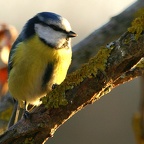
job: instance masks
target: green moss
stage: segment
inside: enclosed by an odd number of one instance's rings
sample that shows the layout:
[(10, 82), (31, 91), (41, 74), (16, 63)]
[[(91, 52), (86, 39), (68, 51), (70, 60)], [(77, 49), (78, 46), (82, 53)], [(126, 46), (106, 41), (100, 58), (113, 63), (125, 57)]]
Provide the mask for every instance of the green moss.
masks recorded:
[(132, 22), (132, 25), (129, 29), (128, 27), (128, 31), (134, 34), (135, 34), (136, 41), (140, 36), (141, 34), (144, 30), (144, 14), (142, 14), (142, 15), (138, 17)]
[(55, 89), (45, 97), (43, 98), (42, 99), (43, 104), (48, 108), (52, 107), (57, 108), (61, 105), (67, 105), (68, 103), (66, 99), (65, 98), (65, 91), (69, 90), (78, 85), (86, 78), (92, 78), (92, 77), (97, 75), (98, 70), (102, 71), (103, 72), (105, 71), (108, 57), (109, 57), (110, 53), (114, 46), (112, 47), (107, 48), (105, 47), (101, 47), (101, 48), (95, 57), (91, 58), (88, 63), (84, 64), (81, 68), (71, 74), (67, 76), (67, 78), (63, 83), (63, 84), (56, 87), (56, 89)]
[(144, 58), (143, 58), (137, 63), (136, 67), (139, 68), (144, 68)]
[(126, 45), (130, 43), (131, 39), (131, 37), (128, 37), (124, 39), (123, 43)]
[(65, 93), (64, 93), (66, 88), (63, 86), (57, 86), (57, 88), (55, 89), (45, 97), (43, 98), (42, 99), (42, 103), (46, 105), (45, 106), (48, 108), (52, 108), (51, 107), (57, 108), (61, 105), (67, 105), (67, 100), (65, 98)]

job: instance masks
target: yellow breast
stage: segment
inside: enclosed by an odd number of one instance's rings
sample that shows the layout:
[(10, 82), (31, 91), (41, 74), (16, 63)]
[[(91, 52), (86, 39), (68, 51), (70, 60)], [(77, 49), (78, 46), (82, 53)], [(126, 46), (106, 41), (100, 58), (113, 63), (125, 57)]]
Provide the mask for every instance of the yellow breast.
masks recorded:
[[(39, 99), (47, 93), (51, 88), (54, 83), (59, 84), (65, 79), (67, 72), (68, 69), (71, 62), (71, 54), (72, 56), (71, 48), (67, 48), (57, 49), (51, 48), (45, 44), (41, 42), (37, 36), (33, 36), (30, 40), (25, 42), (21, 42), (17, 47), (18, 47), (12, 58), (13, 67), (11, 71), (10, 70), (9, 78), (8, 83), (9, 81), (9, 88), (10, 92), (13, 96), (13, 97), (19, 101), (19, 103), (22, 103), (22, 101), (26, 101), (28, 103), (36, 105), (39, 104)], [(48, 64), (52, 64), (53, 65), (53, 69), (52, 74), (49, 81), (48, 81), (46, 85), (46, 89), (42, 89), (43, 77)]]

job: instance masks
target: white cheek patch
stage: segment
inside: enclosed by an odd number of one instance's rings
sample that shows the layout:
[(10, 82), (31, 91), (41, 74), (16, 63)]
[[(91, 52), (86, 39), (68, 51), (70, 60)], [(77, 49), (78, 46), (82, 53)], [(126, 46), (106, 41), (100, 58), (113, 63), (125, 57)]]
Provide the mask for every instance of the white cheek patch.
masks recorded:
[(46, 27), (43, 26), (39, 24), (35, 24), (35, 30), (38, 35), (42, 38), (49, 36), (48, 35), (46, 28)]
[(66, 39), (66, 34), (62, 33), (63, 32), (56, 31), (51, 28), (50, 27), (39, 24), (35, 24), (35, 31), (38, 35), (38, 36), (44, 40), (49, 44), (53, 45), (55, 47), (59, 48), (65, 43)]

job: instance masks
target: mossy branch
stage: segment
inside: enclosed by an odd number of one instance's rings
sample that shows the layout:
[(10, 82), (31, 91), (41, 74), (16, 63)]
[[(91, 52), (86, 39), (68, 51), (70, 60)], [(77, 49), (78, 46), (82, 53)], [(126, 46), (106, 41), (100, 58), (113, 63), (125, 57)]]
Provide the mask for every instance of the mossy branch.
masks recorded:
[(41, 144), (54, 134), (57, 129), (66, 121), (72, 116), (87, 105), (92, 103), (99, 99), (104, 95), (120, 84), (132, 79), (142, 74), (143, 74), (143, 60), (141, 60), (144, 56), (144, 36), (143, 29), (138, 37), (136, 37), (136, 31), (132, 32), (127, 31), (127, 32), (123, 34), (120, 38), (115, 41), (110, 43), (104, 47), (101, 48), (97, 55), (90, 60), (87, 64), (83, 65), (80, 69), (73, 73), (69, 75), (66, 79), (61, 85), (56, 87), (48, 96), (42, 99), (43, 104), (33, 110), (30, 115), (32, 117), (29, 119), (22, 119), (2, 135), (0, 137), (0, 144), (7, 144), (12, 143), (10, 144), (24, 143), (28, 144), (32, 143), (37, 144)]

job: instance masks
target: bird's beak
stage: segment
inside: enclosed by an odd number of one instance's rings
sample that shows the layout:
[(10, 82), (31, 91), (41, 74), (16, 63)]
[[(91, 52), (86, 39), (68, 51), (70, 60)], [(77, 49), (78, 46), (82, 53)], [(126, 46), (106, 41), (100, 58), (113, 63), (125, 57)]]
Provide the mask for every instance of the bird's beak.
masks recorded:
[(71, 31), (69, 31), (67, 35), (69, 36), (67, 37), (74, 37), (78, 36), (75, 32)]

